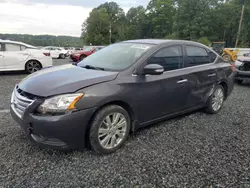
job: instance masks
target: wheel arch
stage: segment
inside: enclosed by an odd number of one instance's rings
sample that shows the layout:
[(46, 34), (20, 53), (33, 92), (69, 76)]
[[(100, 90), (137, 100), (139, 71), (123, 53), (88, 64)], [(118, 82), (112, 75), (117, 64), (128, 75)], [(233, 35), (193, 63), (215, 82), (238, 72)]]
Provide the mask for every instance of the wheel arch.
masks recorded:
[(131, 124), (130, 129), (130, 131), (134, 132), (136, 130), (135, 127), (137, 121), (136, 116), (133, 109), (132, 108), (129, 104), (121, 100), (113, 100), (115, 101), (110, 101), (103, 104), (97, 108), (91, 117), (88, 123), (88, 125), (85, 134), (85, 141), (87, 145), (88, 148), (89, 146), (89, 139), (88, 141), (89, 135), (89, 128), (90, 130), (91, 123), (98, 112), (102, 109), (108, 106), (113, 105), (117, 105), (125, 109), (128, 113), (130, 117)]
[(226, 82), (225, 81), (221, 81), (220, 83), (219, 81), (219, 85), (220, 85), (224, 88), (225, 94), (225, 101), (227, 99), (228, 95), (228, 86)]

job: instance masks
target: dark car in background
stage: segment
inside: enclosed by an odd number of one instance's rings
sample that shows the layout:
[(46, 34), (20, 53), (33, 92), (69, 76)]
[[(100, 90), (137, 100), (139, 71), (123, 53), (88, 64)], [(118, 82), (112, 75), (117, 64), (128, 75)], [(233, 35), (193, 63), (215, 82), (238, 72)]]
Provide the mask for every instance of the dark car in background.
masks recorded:
[(121, 42), (106, 47), (81, 61), (77, 66), (69, 65), (54, 67), (37, 72), (20, 82), (14, 89), (11, 102), (11, 113), (13, 117), (21, 126), (24, 131), (31, 140), (40, 145), (64, 149), (82, 149), (88, 146), (97, 152), (105, 154), (113, 152), (120, 148), (126, 140), (130, 132), (154, 123), (199, 109), (203, 109), (208, 113), (216, 114), (220, 111), (224, 102), (233, 90), (235, 66), (227, 63), (218, 55), (214, 51), (203, 45), (195, 42), (174, 40), (148, 40), (144, 39)]
[(248, 54), (244, 54), (244, 57), (241, 57), (237, 59), (236, 64), (237, 72), (235, 78), (236, 83), (241, 84), (245, 81), (250, 81), (250, 53), (246, 53)]
[(79, 62), (88, 56), (98, 51), (103, 48), (105, 47), (103, 46), (90, 46), (83, 49), (83, 50), (72, 53), (70, 57), (74, 62)]

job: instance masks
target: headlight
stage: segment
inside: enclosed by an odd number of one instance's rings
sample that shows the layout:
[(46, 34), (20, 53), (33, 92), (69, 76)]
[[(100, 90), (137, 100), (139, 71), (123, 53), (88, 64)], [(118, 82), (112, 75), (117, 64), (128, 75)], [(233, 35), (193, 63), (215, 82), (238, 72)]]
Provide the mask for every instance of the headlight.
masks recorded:
[(82, 98), (84, 94), (82, 93), (79, 93), (75, 94), (69, 94), (61, 95), (46, 99), (38, 108), (37, 111), (38, 112), (42, 114), (62, 114), (70, 111), (74, 109), (75, 109), (75, 104)]

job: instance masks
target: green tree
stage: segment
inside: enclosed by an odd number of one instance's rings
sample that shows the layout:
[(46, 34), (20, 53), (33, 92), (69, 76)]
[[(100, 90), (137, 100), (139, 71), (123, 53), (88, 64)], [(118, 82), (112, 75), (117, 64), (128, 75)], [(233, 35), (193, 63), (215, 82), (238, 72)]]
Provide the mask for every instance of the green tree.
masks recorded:
[(145, 9), (143, 6), (138, 6), (140, 7), (132, 8), (128, 11), (126, 15), (127, 21), (127, 29), (124, 30), (128, 31), (126, 33), (126, 38), (129, 39), (136, 39), (145, 37), (143, 35), (144, 26), (146, 18)]
[(108, 44), (109, 36), (109, 16), (105, 8), (102, 8), (98, 9), (94, 9), (90, 14), (85, 23), (83, 23), (82, 30), (82, 36), (84, 40), (84, 43), (88, 45), (93, 44), (93, 45)]
[(149, 26), (150, 31), (151, 35), (150, 37), (158, 38), (162, 38), (172, 33), (174, 19), (175, 11), (175, 1), (173, 0), (151, 0), (148, 5), (147, 8), (147, 19), (150, 21)]
[(102, 4), (96, 8), (94, 8), (87, 19), (83, 24), (82, 27), (82, 37), (84, 41), (85, 42), (83, 43), (96, 45), (107, 44), (126, 39), (124, 34), (126, 29), (125, 24), (125, 20), (126, 20), (124, 11), (120, 8), (118, 4), (113, 2), (108, 2), (103, 4)]
[(179, 38), (184, 39), (192, 40), (196, 40), (204, 36), (209, 36), (211, 33), (211, 29), (212, 31), (211, 25), (210, 25), (213, 20), (210, 19), (211, 14), (210, 10), (214, 8), (217, 4), (216, 1), (212, 0), (178, 0), (177, 3), (177, 8), (178, 6), (177, 12), (175, 18), (174, 30)]

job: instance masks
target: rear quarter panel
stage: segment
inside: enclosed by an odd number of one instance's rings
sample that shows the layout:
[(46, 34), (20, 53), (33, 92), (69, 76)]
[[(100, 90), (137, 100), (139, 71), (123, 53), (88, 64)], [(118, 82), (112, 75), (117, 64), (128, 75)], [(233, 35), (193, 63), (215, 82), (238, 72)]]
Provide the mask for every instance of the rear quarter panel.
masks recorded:
[(234, 81), (235, 73), (231, 68), (229, 63), (223, 62), (221, 62), (216, 64), (217, 70), (217, 80), (218, 84), (225, 83), (227, 88), (226, 89), (226, 97), (228, 97), (231, 93), (234, 87)]

